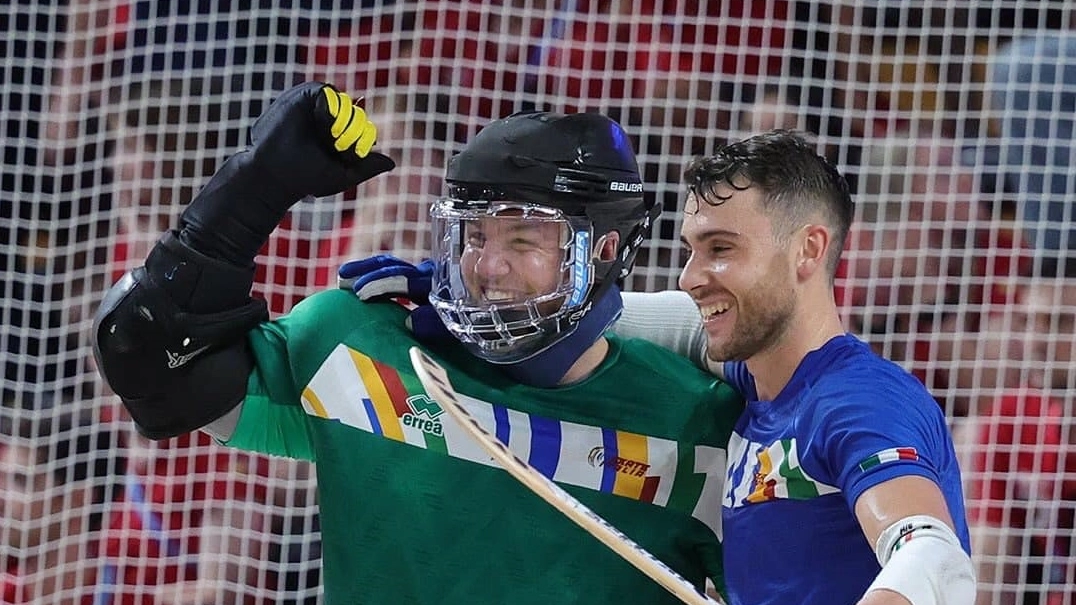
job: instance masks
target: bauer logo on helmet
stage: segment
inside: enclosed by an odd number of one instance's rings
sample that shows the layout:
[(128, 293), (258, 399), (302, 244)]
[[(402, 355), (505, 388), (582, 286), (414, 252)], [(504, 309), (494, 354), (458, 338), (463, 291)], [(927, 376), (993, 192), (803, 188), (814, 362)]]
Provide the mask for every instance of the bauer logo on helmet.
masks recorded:
[(641, 183), (628, 183), (626, 182), (610, 181), (610, 191), (631, 192), (631, 193), (644, 191)]

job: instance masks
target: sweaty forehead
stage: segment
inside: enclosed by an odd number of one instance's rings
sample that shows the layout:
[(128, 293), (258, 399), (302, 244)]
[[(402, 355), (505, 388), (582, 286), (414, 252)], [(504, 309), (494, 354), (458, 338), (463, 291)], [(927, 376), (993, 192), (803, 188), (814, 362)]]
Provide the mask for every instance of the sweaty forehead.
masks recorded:
[(722, 196), (708, 195), (702, 198), (690, 193), (685, 201), (681, 232), (683, 239), (702, 238), (715, 231), (724, 231), (740, 233), (763, 232), (770, 229), (770, 222), (767, 216), (762, 213), (758, 198), (759, 193), (753, 189), (739, 190), (727, 186), (715, 192)]

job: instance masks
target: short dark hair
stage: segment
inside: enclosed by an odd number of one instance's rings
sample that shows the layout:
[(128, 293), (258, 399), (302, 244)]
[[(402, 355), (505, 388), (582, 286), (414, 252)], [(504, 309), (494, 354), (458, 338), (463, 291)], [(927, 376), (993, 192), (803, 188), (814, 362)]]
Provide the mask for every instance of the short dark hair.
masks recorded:
[(835, 236), (827, 263), (831, 278), (835, 275), (838, 262), (851, 224), (854, 208), (847, 181), (836, 168), (809, 144), (804, 134), (797, 131), (777, 129), (722, 147), (712, 155), (694, 159), (686, 168), (683, 179), (689, 192), (700, 202), (718, 205), (729, 199), (718, 194), (716, 187), (723, 184), (740, 191), (753, 187), (761, 191), (763, 208), (773, 219), (779, 236), (788, 235), (813, 213), (822, 212)]

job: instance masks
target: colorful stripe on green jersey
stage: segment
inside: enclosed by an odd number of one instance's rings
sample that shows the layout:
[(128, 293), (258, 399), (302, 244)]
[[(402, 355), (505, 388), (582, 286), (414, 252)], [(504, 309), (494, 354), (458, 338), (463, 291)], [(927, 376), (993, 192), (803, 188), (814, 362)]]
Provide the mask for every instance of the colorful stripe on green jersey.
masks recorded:
[(916, 448), (912, 447), (898, 447), (883, 450), (865, 459), (858, 465), (861, 471), (866, 471), (881, 464), (897, 461), (917, 461), (919, 458)]
[[(542, 417), (463, 395), (460, 402), (477, 421), (511, 449), (513, 453), (556, 482), (613, 494), (687, 512), (710, 526), (720, 537), (720, 500), (726, 460), (725, 450), (706, 446), (682, 446), (673, 440)], [(324, 361), (301, 394), (303, 407), (309, 415), (338, 422), (393, 440), (489, 466), (498, 466), (489, 455), (424, 392), (413, 374), (403, 373), (341, 344)]]
[(801, 466), (796, 438), (782, 439), (770, 444), (753, 443), (734, 432), (729, 443), (730, 466), (726, 482), (723, 505), (732, 508), (781, 499), (804, 500), (839, 492), (838, 488), (813, 479)]

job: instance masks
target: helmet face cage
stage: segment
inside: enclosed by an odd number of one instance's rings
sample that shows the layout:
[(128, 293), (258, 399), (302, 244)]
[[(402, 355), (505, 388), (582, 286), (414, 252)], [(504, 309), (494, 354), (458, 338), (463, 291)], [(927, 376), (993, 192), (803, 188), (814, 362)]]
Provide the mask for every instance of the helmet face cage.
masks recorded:
[(431, 213), (434, 239), (433, 252), (437, 267), (434, 275), (430, 300), (449, 331), (474, 354), (493, 363), (516, 363), (541, 352), (571, 332), (575, 323), (583, 314), (580, 310), (588, 304), (594, 283), (594, 269), (591, 256), (592, 226), (587, 218), (567, 215), (557, 209), (533, 203), (508, 201), (466, 201), (445, 196), (434, 203)]

